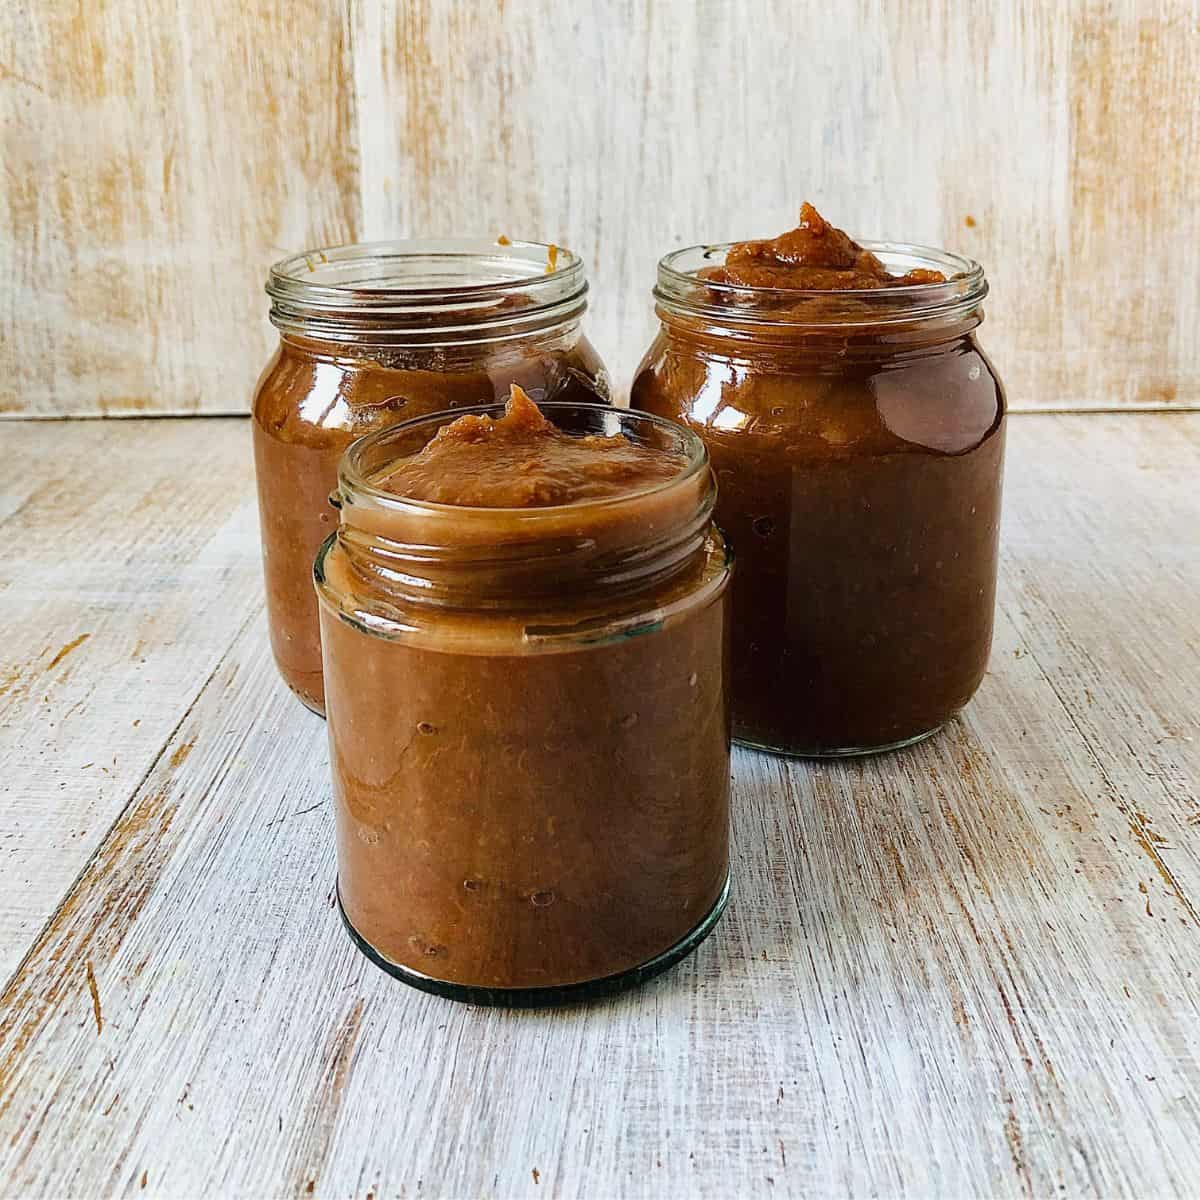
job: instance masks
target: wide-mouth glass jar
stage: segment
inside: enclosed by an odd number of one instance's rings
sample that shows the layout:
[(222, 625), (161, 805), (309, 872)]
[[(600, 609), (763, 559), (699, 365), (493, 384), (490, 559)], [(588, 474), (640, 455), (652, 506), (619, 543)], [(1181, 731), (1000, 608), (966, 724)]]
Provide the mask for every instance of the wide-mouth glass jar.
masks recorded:
[(983, 677), (992, 637), (1006, 400), (1000, 380), (974, 338), (987, 288), (980, 265), (948, 252), (912, 245), (862, 241), (895, 276), (919, 269), (942, 272), (947, 281), (869, 290), (827, 291), (739, 286), (697, 278), (696, 271), (723, 263), (728, 246), (695, 247), (669, 254), (660, 264), (655, 295), (661, 328), (640, 366), (632, 390), (632, 407), (681, 421), (704, 438), (720, 487), (716, 518), (739, 558), (733, 592), (733, 720), (735, 741), (802, 756), (859, 753), (910, 744), (937, 729), (970, 699)]
[(358, 244), (310, 251), (278, 262), (269, 273), (270, 318), (281, 334), (279, 346), (260, 378), (252, 407), (269, 627), (274, 655), (284, 680), (311, 709), (324, 711), (317, 610), (311, 586), (312, 558), (336, 521), (327, 499), (335, 484), (338, 459), (351, 441), (375, 429), (443, 409), (502, 399), (515, 381), (535, 400), (606, 401), (609, 383), (601, 361), (580, 330), (588, 290), (582, 261), (567, 249), (533, 243), (454, 239)]
[[(702, 441), (672, 422), (598, 405), (551, 402), (541, 412), (567, 434), (614, 436), (682, 456), (680, 468), (662, 483), (599, 500), (518, 509), (467, 507), (399, 497), (376, 486), (383, 474), (420, 450), (463, 409), (406, 423), (359, 440), (342, 460), (337, 495), (341, 522), (316, 559), (338, 846), (338, 891), (345, 921), (359, 947), (380, 966), (414, 986), (471, 1002), (519, 1005), (554, 1003), (628, 987), (674, 964), (711, 931), (727, 898), (729, 750), (726, 599), (730, 565), (723, 539), (711, 522), (716, 487)], [(498, 416), (497, 404), (465, 411)]]

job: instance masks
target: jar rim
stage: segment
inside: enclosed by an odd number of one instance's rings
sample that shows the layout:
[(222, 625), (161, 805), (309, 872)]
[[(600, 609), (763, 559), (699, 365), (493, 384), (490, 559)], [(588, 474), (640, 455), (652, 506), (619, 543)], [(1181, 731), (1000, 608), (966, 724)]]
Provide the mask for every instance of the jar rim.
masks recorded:
[(696, 433), (675, 422), (656, 415), (598, 403), (563, 401), (543, 401), (537, 407), (548, 417), (569, 412), (586, 413), (605, 418), (604, 424), (613, 426), (611, 433), (625, 433), (620, 424), (635, 421), (669, 436), (686, 458), (678, 473), (665, 480), (610, 497), (563, 504), (523, 507), (495, 507), (452, 504), (400, 496), (373, 485), (363, 462), (364, 457), (389, 441), (399, 441), (426, 427), (433, 431), (464, 415), (502, 415), (505, 401), (444, 409), (379, 429), (354, 441), (343, 454), (338, 467), (338, 491), (344, 499), (400, 514), (458, 520), (504, 520), (526, 530), (541, 522), (562, 521), (564, 515), (584, 507), (593, 511), (642, 500), (686, 483), (710, 468), (706, 445)]
[(361, 242), (316, 248), (283, 258), (271, 266), (265, 289), (271, 299), (270, 320), (283, 332), (308, 334), (336, 341), (350, 341), (381, 334), (415, 334), (425, 344), (450, 344), (511, 336), (547, 329), (583, 313), (588, 288), (583, 260), (570, 249), (547, 243), (469, 238)]
[[(684, 460), (668, 479), (600, 499), (524, 508), (457, 505), (396, 495), (372, 482), (406, 454), (417, 453), (445, 423), (465, 414), (500, 413), (500, 403), (450, 409), (368, 434), (351, 445), (340, 461), (338, 490), (332, 499), (341, 512), (335, 536), (347, 570), (362, 583), (355, 612), (396, 610), (396, 604), (496, 612), (547, 611), (578, 607), (582, 597), (622, 601), (668, 582), (699, 560), (709, 537), (716, 487), (705, 446), (696, 433), (661, 417), (600, 404), (550, 401), (541, 410), (561, 428), (586, 435), (624, 433), (637, 441), (685, 454)], [(338, 590), (320, 563), (316, 572), (318, 586)]]
[(735, 313), (737, 320), (748, 324), (787, 326), (843, 326), (876, 325), (965, 316), (977, 308), (989, 290), (982, 266), (973, 259), (942, 249), (911, 243), (860, 239), (858, 245), (878, 257), (891, 272), (902, 274), (915, 269), (937, 270), (948, 277), (941, 283), (900, 284), (886, 288), (837, 290), (754, 286), (698, 279), (696, 272), (705, 267), (722, 265), (726, 254), (736, 243), (698, 245), (674, 250), (660, 259), (654, 296), (661, 306), (684, 315), (720, 321)]

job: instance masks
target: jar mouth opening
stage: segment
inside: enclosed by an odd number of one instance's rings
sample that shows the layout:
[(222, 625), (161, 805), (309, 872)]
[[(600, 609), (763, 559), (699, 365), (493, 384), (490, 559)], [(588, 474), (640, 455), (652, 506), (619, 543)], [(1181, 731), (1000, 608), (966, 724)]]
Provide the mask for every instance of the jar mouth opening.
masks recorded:
[(697, 434), (665, 418), (603, 404), (548, 400), (537, 407), (559, 429), (578, 434), (622, 435), (633, 441), (680, 454), (686, 459), (675, 476), (613, 496), (562, 504), (514, 508), (462, 505), (403, 497), (376, 486), (373, 480), (405, 458), (420, 452), (439, 429), (465, 415), (502, 416), (505, 408), (503, 401), (447, 409), (393, 425), (361, 437), (350, 445), (339, 462), (339, 492), (343, 501), (409, 516), (493, 525), (498, 522), (528, 530), (540, 524), (560, 524), (573, 513), (609, 511), (688, 484), (709, 469), (708, 452)]
[(412, 332), (425, 340), (444, 334), (443, 344), (478, 340), (482, 329), (498, 337), (542, 329), (583, 313), (587, 288), (583, 260), (568, 248), (533, 242), (461, 239), (417, 239), (356, 243), (312, 249), (280, 260), (271, 267), (266, 285), (272, 323), (282, 331), (327, 337), (331, 340), (354, 340), (364, 334)]
[(887, 288), (836, 290), (754, 286), (710, 281), (696, 277), (700, 269), (722, 265), (734, 243), (691, 246), (669, 253), (660, 260), (654, 296), (667, 310), (701, 318), (737, 318), (757, 324), (790, 325), (873, 325), (966, 315), (977, 307), (988, 292), (983, 267), (973, 259), (945, 250), (911, 243), (859, 240), (859, 246), (876, 255), (891, 274), (900, 275), (919, 269), (939, 271), (947, 277), (944, 283), (901, 284)]

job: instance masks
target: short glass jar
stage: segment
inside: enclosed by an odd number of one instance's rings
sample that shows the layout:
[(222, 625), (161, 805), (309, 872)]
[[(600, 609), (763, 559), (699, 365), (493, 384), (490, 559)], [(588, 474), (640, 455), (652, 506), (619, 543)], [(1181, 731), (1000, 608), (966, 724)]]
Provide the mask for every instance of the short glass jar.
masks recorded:
[(609, 383), (602, 362), (580, 330), (588, 289), (582, 261), (569, 250), (532, 243), (493, 243), (478, 238), (361, 244), (316, 250), (281, 261), (269, 272), (270, 318), (280, 332), (280, 344), (259, 380), (252, 407), (269, 628), (274, 656), (284, 680), (309, 708), (324, 712), (317, 610), (311, 584), (312, 560), (336, 521), (327, 499), (336, 482), (338, 460), (351, 441), (373, 430), (447, 408), (481, 403), (504, 397), (515, 381), (535, 400), (607, 401)]
[(722, 263), (728, 246), (693, 247), (662, 259), (655, 294), (661, 327), (632, 384), (632, 407), (683, 422), (705, 440), (720, 487), (716, 518), (739, 558), (733, 590), (733, 738), (772, 751), (816, 756), (860, 753), (907, 745), (935, 731), (970, 699), (983, 677), (992, 638), (1006, 401), (999, 378), (974, 338), (987, 288), (980, 265), (944, 251), (893, 243), (863, 242), (894, 275), (922, 268), (944, 273), (947, 282), (835, 292), (737, 286), (697, 279), (697, 270)]
[[(338, 844), (338, 894), (346, 924), (360, 949), (386, 970), (416, 987), (476, 1003), (535, 1006), (618, 990), (654, 975), (689, 953), (712, 930), (727, 897), (729, 750), (726, 547), (711, 521), (716, 485), (701, 440), (671, 422), (598, 405), (542, 404), (547, 419), (572, 435), (615, 435), (684, 456), (679, 472), (658, 485), (603, 500), (522, 509), (465, 507), (397, 497), (371, 483), (422, 448), (463, 410), (406, 423), (359, 440), (343, 458), (337, 495), (342, 520), (316, 561)], [(465, 410), (499, 416), (502, 405)]]

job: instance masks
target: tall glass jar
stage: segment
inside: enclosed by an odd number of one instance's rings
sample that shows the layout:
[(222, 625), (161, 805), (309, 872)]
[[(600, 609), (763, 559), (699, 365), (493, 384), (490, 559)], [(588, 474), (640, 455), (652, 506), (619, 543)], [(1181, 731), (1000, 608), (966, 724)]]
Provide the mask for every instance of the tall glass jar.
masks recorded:
[(635, 984), (680, 960), (710, 932), (727, 898), (729, 750), (726, 595), (730, 568), (723, 540), (711, 523), (715, 486), (702, 442), (671, 422), (601, 406), (549, 403), (544, 416), (572, 435), (616, 435), (681, 456), (679, 472), (652, 487), (598, 500), (523, 509), (467, 507), (397, 497), (370, 482), (425, 446), (458, 412), (407, 423), (359, 440), (343, 460), (338, 491), (342, 522), (316, 559), (338, 846), (338, 894), (347, 925), (358, 946), (377, 964), (413, 986), (477, 1003), (536, 1005), (599, 994)]
[(943, 251), (901, 244), (864, 242), (894, 275), (922, 268), (943, 273), (947, 282), (841, 292), (745, 287), (697, 279), (697, 270), (722, 263), (728, 246), (695, 247), (668, 255), (660, 263), (655, 294), (661, 329), (640, 365), (632, 390), (632, 407), (681, 421), (700, 435), (708, 447), (720, 487), (716, 516), (740, 561), (733, 591), (733, 722), (736, 741), (801, 756), (851, 754), (906, 745), (936, 730), (971, 698), (983, 676), (992, 639), (1006, 401), (1000, 380), (975, 339), (987, 287), (980, 265)]
[(582, 261), (569, 250), (536, 244), (457, 239), (362, 244), (315, 250), (279, 262), (269, 272), (270, 318), (281, 334), (279, 346), (260, 378), (252, 406), (269, 627), (275, 660), (285, 681), (309, 708), (324, 712), (317, 610), (310, 579), (313, 557), (336, 521), (327, 499), (336, 482), (337, 460), (352, 440), (372, 430), (434, 411), (503, 398), (515, 381), (534, 399), (608, 400), (608, 381), (602, 362), (580, 330), (587, 288)]

